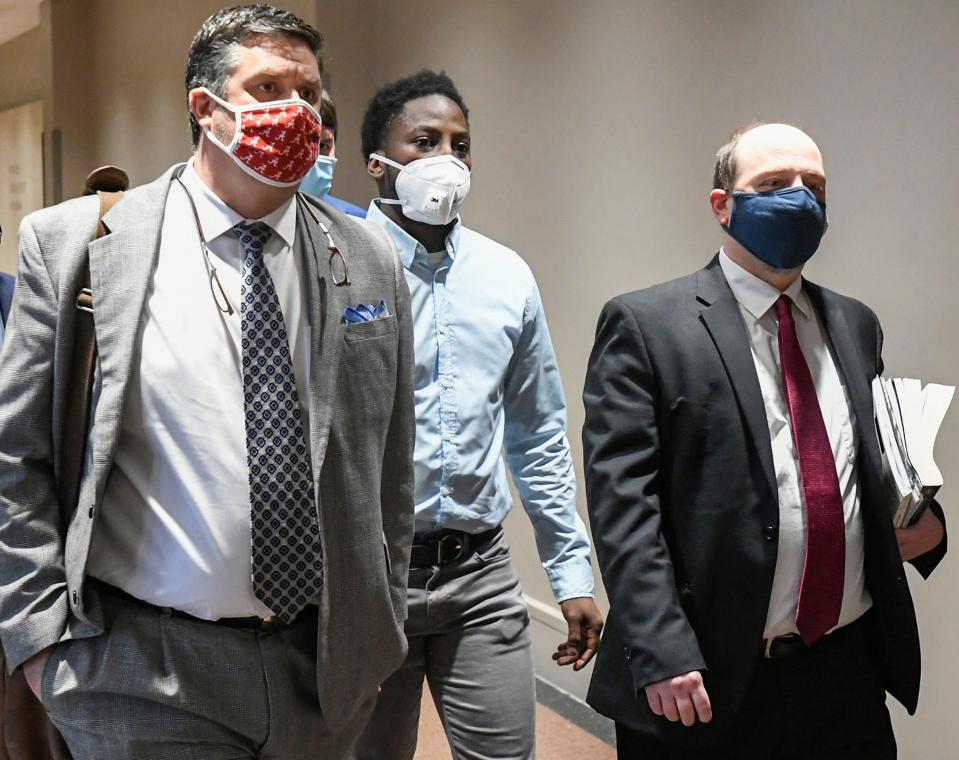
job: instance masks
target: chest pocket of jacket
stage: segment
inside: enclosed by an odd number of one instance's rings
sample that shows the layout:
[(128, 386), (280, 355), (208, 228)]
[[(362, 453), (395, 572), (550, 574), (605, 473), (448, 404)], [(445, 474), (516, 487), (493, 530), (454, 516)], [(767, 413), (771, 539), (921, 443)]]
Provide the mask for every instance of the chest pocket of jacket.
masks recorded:
[(344, 338), (338, 374), (338, 395), (342, 400), (342, 408), (350, 410), (349, 425), (358, 436), (369, 430), (385, 430), (392, 413), (397, 377), (398, 324), (395, 315), (377, 320), (349, 325), (344, 328)]
[(382, 337), (396, 333), (398, 329), (398, 324), (395, 316), (390, 316), (366, 322), (353, 323), (346, 326), (344, 332), (344, 338), (347, 343), (355, 343)]

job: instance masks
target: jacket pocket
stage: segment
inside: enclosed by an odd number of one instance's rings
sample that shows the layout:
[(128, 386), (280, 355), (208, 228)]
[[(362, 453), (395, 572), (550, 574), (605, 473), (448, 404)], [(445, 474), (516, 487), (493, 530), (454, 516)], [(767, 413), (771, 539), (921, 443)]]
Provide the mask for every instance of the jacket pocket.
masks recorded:
[(398, 323), (394, 314), (393, 315), (370, 321), (347, 324), (344, 333), (346, 342), (356, 342), (380, 337), (396, 333), (398, 329)]
[(386, 573), (388, 580), (392, 575), (392, 565), (389, 552), (387, 538), (386, 540), (385, 531), (382, 535), (383, 548), (385, 563)]
[(689, 583), (683, 582), (678, 585), (677, 590), (680, 606), (685, 614), (691, 625), (695, 625), (695, 589), (693, 585)]

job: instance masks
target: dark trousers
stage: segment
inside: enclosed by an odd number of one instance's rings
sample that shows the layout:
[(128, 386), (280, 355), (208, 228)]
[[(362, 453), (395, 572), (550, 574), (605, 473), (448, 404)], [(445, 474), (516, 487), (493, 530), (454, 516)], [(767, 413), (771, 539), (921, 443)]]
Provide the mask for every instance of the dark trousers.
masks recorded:
[(716, 747), (704, 750), (688, 750), (666, 745), (654, 737), (637, 733), (617, 723), (618, 760), (896, 760), (896, 747), (879, 672), (871, 618), (868, 613), (863, 619), (834, 634), (827, 636), (809, 650), (788, 659), (772, 661), (760, 657), (737, 717), (728, 736)]
[(42, 705), (30, 689), (21, 669), (15, 670), (13, 674), (7, 675), (4, 655), (0, 649), (0, 745), (0, 760), (70, 760), (70, 754), (60, 734), (50, 721)]

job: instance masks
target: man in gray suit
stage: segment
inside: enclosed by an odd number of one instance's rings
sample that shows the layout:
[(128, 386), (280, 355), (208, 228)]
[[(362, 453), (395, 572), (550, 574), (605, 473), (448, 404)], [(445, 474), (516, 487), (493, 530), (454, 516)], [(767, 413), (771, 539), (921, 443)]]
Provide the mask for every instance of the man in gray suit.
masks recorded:
[[(320, 34), (289, 12), (261, 5), (219, 10), (204, 23), (191, 45), (185, 81), (196, 154), (152, 183), (129, 191), (103, 219), (109, 234), (91, 243), (98, 214), (96, 197), (76, 199), (28, 216), (21, 229), (19, 282), (0, 367), (0, 636), (11, 669), (21, 666), (77, 758), (343, 758), (368, 716), (379, 685), (405, 658), (405, 590), (412, 528), (413, 430), (410, 305), (401, 264), (384, 232), (296, 194), (299, 181), (315, 160), (319, 138)], [(98, 354), (87, 455), (77, 503), (58, 504), (63, 418), (78, 292), (87, 258), (91, 275)]]

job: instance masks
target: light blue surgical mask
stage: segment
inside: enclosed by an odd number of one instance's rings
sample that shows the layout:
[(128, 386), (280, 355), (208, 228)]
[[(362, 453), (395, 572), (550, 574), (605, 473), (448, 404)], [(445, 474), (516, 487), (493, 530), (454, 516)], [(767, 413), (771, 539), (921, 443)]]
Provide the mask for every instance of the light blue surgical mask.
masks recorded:
[(322, 199), (331, 191), (334, 170), (337, 159), (329, 156), (320, 155), (300, 184), (299, 191)]

